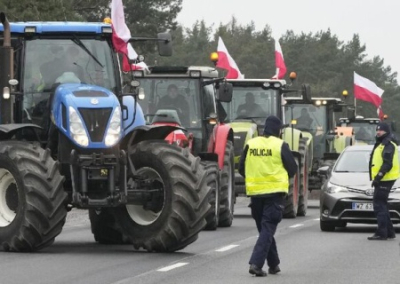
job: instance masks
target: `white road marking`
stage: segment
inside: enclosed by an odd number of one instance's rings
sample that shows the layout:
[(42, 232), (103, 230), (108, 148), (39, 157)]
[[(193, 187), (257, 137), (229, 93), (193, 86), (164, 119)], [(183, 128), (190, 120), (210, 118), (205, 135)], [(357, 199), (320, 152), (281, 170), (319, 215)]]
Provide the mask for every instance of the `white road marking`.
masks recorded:
[(214, 251), (218, 252), (222, 252), (227, 251), (234, 248), (240, 246), (238, 245), (230, 245), (223, 247)]
[(305, 225), (303, 224), (299, 223), (301, 224), (296, 224), (289, 227), (291, 228), (295, 228), (300, 227)]
[(162, 268), (157, 270), (157, 271), (162, 272), (166, 272), (176, 268), (178, 268), (186, 265), (190, 263), (181, 262), (179, 263), (178, 263), (168, 266)]
[(317, 218), (315, 219), (312, 220), (319, 221), (320, 221), (320, 218)]

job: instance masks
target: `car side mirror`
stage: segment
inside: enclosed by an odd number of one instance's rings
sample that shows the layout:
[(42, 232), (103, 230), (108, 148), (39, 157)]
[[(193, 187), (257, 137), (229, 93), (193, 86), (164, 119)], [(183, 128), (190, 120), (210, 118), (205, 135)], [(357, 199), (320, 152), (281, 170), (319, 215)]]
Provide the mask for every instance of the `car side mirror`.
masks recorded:
[(329, 172), (329, 166), (325, 166), (318, 168), (317, 173), (318, 175), (323, 176), (327, 176)]

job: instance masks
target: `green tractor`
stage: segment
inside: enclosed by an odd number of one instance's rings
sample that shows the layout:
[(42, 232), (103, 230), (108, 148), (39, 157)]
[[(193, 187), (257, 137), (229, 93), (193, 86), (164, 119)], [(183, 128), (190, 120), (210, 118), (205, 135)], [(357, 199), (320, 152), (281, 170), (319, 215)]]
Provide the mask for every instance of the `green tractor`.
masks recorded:
[[(376, 127), (380, 120), (379, 118), (365, 118), (362, 116), (358, 115), (350, 118), (340, 118), (337, 126), (346, 127), (352, 127), (354, 131), (355, 137), (355, 145), (373, 145), (375, 142)], [(391, 127), (394, 131), (394, 125), (392, 122)]]
[[(283, 108), (283, 98), (286, 93), (296, 92), (300, 92), (300, 90), (290, 89), (285, 80), (269, 79), (231, 79), (227, 81), (233, 85), (233, 94), (231, 103), (224, 103), (224, 107), (227, 113), (227, 119), (234, 132), (234, 141), (235, 161), (236, 171), (235, 176), (236, 194), (245, 194), (245, 183), (243, 178), (238, 172), (238, 165), (242, 151), (249, 139), (263, 134), (265, 119), (270, 115), (276, 115), (286, 124)], [(284, 213), (284, 218), (293, 218), (306, 215), (308, 194), (308, 150), (309, 146), (312, 141), (304, 136), (301, 131), (287, 125), (282, 132), (282, 139), (288, 143), (298, 163), (298, 172), (294, 178), (290, 179), (290, 186), (288, 195), (285, 206)], [(301, 92), (304, 100), (308, 101), (311, 99), (309, 86), (303, 85)], [(251, 105), (247, 109), (246, 105)]]
[(352, 133), (352, 129), (347, 127), (336, 127), (336, 114), (341, 113), (346, 104), (338, 98), (312, 98), (312, 102), (306, 102), (302, 99), (297, 97), (285, 97), (285, 115), (286, 121), (291, 121), (294, 128), (299, 129), (302, 133), (303, 137), (308, 137), (310, 142), (308, 152), (309, 153), (307, 162), (309, 166), (309, 190), (320, 189), (323, 183), (323, 178), (318, 173), (318, 169), (323, 166), (332, 166), (344, 148), (354, 143), (354, 139)]

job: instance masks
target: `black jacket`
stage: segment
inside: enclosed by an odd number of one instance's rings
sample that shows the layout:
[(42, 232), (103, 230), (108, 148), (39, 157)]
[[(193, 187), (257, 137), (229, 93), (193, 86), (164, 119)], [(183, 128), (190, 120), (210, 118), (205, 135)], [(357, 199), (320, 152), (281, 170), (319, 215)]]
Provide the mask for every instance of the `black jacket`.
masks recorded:
[[(297, 172), (297, 168), (298, 168), (297, 164), (289, 147), (287, 143), (284, 142), (282, 145), (281, 152), (282, 164), (283, 162), (284, 167), (288, 173), (288, 175), (290, 178), (294, 176)], [(245, 163), (247, 155), (248, 150), (248, 146), (247, 144), (242, 153), (239, 164), (239, 172), (244, 178), (245, 176)]]
[(375, 181), (379, 181), (383, 178), (386, 173), (390, 171), (393, 165), (393, 158), (395, 151), (395, 146), (391, 143), (391, 139), (390, 134), (388, 136), (384, 138), (380, 142), (380, 140), (376, 142), (370, 156), (369, 165), (369, 172), (370, 180), (372, 180), (371, 168), (372, 166), (372, 160), (374, 153), (375, 149), (381, 144), (383, 144), (384, 148), (382, 154), (383, 163), (380, 169), (378, 174), (375, 178)]

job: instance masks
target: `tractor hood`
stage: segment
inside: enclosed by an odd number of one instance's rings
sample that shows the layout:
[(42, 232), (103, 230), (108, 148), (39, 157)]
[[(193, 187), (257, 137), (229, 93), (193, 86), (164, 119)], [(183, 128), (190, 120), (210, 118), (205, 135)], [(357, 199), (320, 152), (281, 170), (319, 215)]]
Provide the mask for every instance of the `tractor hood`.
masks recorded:
[[(116, 96), (109, 90), (101, 87), (77, 83), (69, 83), (58, 86), (54, 94), (51, 104), (51, 118), (59, 130), (78, 146), (82, 146), (72, 137), (83, 136), (87, 136), (89, 140), (88, 145), (83, 146), (90, 148), (107, 148), (111, 146), (107, 139), (106, 134), (109, 128), (111, 118), (115, 119), (114, 128), (116, 123), (121, 123), (122, 119), (120, 104)], [(75, 112), (75, 119), (83, 126), (78, 130), (81, 134), (71, 133), (77, 124), (73, 127), (71, 125), (71, 115)], [(121, 124), (119, 133), (112, 137), (114, 145), (122, 137)], [(114, 117), (114, 113), (119, 110), (119, 114)]]
[(229, 123), (229, 124), (232, 129), (234, 133), (234, 146), (235, 160), (235, 164), (239, 163), (240, 156), (248, 140), (254, 137), (258, 136), (257, 126), (254, 122), (250, 121), (239, 121), (237, 122), (233, 122)]

